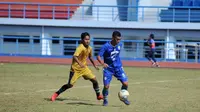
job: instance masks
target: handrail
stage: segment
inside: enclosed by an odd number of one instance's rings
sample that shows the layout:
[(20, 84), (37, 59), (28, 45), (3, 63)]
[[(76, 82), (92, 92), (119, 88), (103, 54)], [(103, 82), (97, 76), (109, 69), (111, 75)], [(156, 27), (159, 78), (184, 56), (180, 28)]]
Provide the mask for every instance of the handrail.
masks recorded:
[[(122, 7), (127, 8), (170, 8), (168, 7), (173, 8), (178, 8), (182, 9), (186, 8), (195, 9), (200, 9), (200, 7), (196, 6), (135, 6), (119, 5), (92, 5), (94, 7), (120, 7), (124, 8)], [(13, 5), (11, 4), (18, 5), (35, 5), (50, 6), (87, 6), (87, 7), (91, 6), (91, 5), (75, 4), (52, 4), (40, 3), (36, 3), (20, 2), (0, 2), (0, 4), (9, 4)]]

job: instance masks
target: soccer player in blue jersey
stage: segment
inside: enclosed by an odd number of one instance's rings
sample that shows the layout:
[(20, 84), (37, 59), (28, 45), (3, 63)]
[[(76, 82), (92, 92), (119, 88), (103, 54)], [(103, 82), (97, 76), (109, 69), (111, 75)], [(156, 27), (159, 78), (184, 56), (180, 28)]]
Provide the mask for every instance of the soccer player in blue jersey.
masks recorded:
[[(99, 55), (98, 53), (97, 59), (102, 66), (104, 67), (103, 72), (103, 79), (104, 87), (102, 92), (104, 97), (103, 105), (106, 106), (108, 105), (108, 101), (107, 97), (109, 93), (109, 87), (113, 74), (122, 84), (121, 90), (122, 89), (128, 90), (128, 79), (125, 72), (124, 72), (122, 64), (120, 57), (120, 53), (122, 46), (121, 42), (120, 44), (121, 37), (121, 33), (118, 31), (114, 31), (112, 35), (112, 40), (104, 44), (100, 50)], [(127, 100), (129, 99), (120, 100), (123, 102), (127, 105), (128, 105), (131, 103)], [(102, 61), (101, 57), (103, 57), (103, 60), (105, 61)]]

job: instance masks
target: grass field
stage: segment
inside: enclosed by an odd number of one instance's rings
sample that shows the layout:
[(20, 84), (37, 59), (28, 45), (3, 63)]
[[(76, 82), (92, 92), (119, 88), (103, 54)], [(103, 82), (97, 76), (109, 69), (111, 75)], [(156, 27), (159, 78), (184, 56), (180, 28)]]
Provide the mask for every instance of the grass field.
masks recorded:
[[(69, 66), (59, 65), (26, 64), (12, 64), (8, 64), (0, 65), (0, 111), (3, 112), (200, 112), (200, 70), (172, 69), (150, 68), (139, 68), (125, 67), (125, 71), (127, 72), (129, 79), (129, 88), (131, 105), (127, 106), (120, 102), (117, 96), (117, 93), (120, 89), (120, 83), (114, 78), (110, 89), (109, 104), (106, 108), (102, 106), (102, 101), (97, 101), (91, 84), (89, 81), (85, 81), (83, 78), (79, 79), (74, 88), (61, 94), (58, 99), (54, 102), (49, 101), (50, 96), (58, 89), (68, 80)], [(102, 88), (102, 76), (101, 71), (96, 71), (93, 69), (91, 70), (95, 73)]]

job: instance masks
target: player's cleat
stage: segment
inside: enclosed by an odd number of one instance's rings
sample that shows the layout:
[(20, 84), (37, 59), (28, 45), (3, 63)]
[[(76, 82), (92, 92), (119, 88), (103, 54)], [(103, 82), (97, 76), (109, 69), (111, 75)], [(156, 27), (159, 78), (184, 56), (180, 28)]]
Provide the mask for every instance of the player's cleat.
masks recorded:
[(102, 100), (103, 99), (103, 95), (99, 95), (98, 97), (97, 95), (97, 100)]
[(152, 63), (152, 67), (155, 67), (156, 65), (156, 63)]
[(108, 104), (108, 100), (106, 99), (104, 99), (103, 104), (103, 106), (107, 106)]
[(161, 65), (157, 65), (155, 66), (159, 68), (160, 66)]
[(55, 100), (58, 96), (58, 94), (56, 93), (54, 93), (51, 98), (51, 101), (55, 101)]
[(130, 105), (130, 101), (129, 103), (128, 99), (125, 99), (120, 101), (124, 102), (126, 105)]

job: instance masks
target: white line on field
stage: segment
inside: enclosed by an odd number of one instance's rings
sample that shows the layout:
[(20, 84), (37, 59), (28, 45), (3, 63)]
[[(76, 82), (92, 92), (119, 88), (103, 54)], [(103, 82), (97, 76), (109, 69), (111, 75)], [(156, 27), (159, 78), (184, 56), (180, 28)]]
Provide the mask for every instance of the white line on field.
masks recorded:
[[(200, 80), (200, 78), (196, 78), (194, 79), (190, 79), (176, 80), (167, 80), (153, 81), (142, 82), (138, 82), (130, 83), (129, 81), (129, 85), (138, 85), (148, 83), (161, 83), (170, 82), (185, 81), (189, 81)], [(49, 92), (59, 90), (57, 89), (48, 89), (44, 90), (38, 90), (34, 92), (36, 93), (45, 92)], [(89, 88), (93, 86), (91, 85), (86, 85), (84, 86), (79, 86), (72, 88), (74, 89)], [(25, 92), (14, 92), (10, 93), (2, 93), (5, 95), (14, 95), (23, 93)], [(112, 85), (109, 85), (113, 87), (118, 86), (122, 84), (111, 84)], [(101, 87), (104, 85), (100, 85)]]

